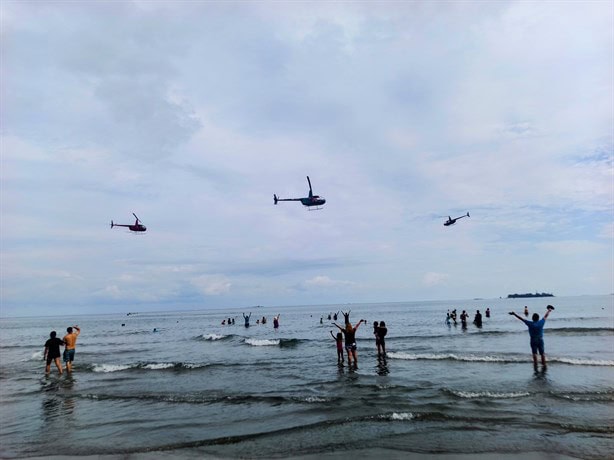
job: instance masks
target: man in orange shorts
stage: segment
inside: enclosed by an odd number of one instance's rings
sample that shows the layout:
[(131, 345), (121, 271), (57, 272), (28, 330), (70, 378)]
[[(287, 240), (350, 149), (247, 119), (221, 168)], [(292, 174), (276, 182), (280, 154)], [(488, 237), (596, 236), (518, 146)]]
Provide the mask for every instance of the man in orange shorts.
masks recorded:
[(76, 332), (73, 332), (73, 327), (68, 327), (67, 330), (68, 334), (63, 337), (63, 341), (65, 342), (65, 347), (63, 355), (64, 362), (66, 363), (66, 371), (71, 373), (72, 369), (72, 363), (74, 359), (77, 338), (80, 333), (80, 328), (75, 325)]

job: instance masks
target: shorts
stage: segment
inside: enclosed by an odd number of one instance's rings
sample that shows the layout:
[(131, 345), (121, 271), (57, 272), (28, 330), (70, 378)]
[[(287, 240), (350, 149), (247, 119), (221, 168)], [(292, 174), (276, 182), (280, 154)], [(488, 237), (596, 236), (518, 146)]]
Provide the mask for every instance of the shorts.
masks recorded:
[(56, 355), (48, 354), (46, 360), (46, 364), (49, 365), (55, 360), (55, 359), (60, 357), (60, 355)]
[(65, 351), (64, 349), (63, 358), (64, 362), (73, 362), (74, 360), (75, 353), (75, 349), (66, 349)]
[(345, 345), (346, 351), (356, 351), (357, 348), (355, 343), (351, 343), (353, 344), (347, 344)]
[(537, 355), (538, 351), (540, 355), (544, 355), (544, 342), (542, 338), (538, 338), (540, 339), (531, 339), (530, 346), (531, 344), (532, 353)]

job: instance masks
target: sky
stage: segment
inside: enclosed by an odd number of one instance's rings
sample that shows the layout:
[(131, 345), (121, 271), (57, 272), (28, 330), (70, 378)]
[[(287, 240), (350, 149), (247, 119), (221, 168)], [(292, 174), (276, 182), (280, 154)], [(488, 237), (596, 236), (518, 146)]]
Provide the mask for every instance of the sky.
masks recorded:
[[(1, 1), (1, 283), (0, 316), (9, 316), (333, 304), (486, 298), (536, 291), (562, 296), (614, 293), (613, 76), (614, 11), (612, 1), (421, 1), (391, 2), (17, 1)], [(307, 196), (307, 175), (326, 203), (320, 211), (309, 211), (296, 201), (273, 204), (273, 193), (285, 199)], [(110, 227), (110, 222), (132, 224), (134, 212), (148, 228), (144, 235)], [(471, 215), (446, 228), (446, 218)]]

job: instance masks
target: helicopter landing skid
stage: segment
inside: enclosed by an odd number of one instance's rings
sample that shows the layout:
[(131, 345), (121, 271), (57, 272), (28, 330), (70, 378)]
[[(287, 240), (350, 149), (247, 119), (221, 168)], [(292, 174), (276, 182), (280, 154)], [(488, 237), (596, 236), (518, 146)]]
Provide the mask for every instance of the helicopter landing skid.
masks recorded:
[(321, 210), (324, 208), (319, 206), (317, 207), (308, 207), (307, 210), (310, 211), (314, 211)]

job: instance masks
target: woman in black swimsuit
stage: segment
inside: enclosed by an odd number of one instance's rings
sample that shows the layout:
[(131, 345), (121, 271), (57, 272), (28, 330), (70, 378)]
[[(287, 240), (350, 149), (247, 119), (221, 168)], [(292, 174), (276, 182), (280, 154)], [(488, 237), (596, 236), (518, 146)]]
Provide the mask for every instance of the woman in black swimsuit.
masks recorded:
[(354, 360), (354, 365), (357, 366), (357, 349), (355, 341), (355, 335), (356, 331), (362, 322), (367, 322), (361, 319), (353, 328), (351, 323), (347, 322), (344, 329), (336, 323), (332, 323), (343, 332), (345, 339), (345, 346), (347, 354), (348, 360), (348, 364), (351, 365), (352, 363), (352, 356)]

